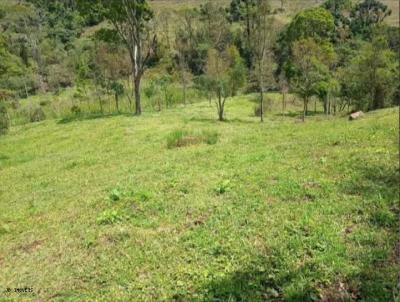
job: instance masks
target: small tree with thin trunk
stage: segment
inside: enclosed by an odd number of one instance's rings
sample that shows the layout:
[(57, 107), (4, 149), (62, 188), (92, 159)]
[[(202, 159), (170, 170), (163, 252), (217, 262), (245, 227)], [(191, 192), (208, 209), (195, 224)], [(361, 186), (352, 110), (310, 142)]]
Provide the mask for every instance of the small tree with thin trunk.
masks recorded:
[(206, 68), (206, 74), (210, 81), (212, 89), (216, 96), (216, 103), (219, 122), (224, 120), (224, 112), (225, 104), (226, 100), (229, 95), (229, 90), (228, 77), (229, 63), (228, 58), (225, 52), (221, 52), (215, 49), (209, 49), (208, 54)]
[(256, 80), (260, 95), (260, 113), (261, 123), (264, 119), (264, 91), (267, 78), (272, 79), (272, 62), (273, 48), (275, 37), (275, 31), (273, 25), (273, 20), (270, 16), (270, 8), (268, 0), (259, 0), (257, 7), (257, 12), (255, 15), (255, 29), (250, 44), (252, 55), (252, 60), (253, 72)]

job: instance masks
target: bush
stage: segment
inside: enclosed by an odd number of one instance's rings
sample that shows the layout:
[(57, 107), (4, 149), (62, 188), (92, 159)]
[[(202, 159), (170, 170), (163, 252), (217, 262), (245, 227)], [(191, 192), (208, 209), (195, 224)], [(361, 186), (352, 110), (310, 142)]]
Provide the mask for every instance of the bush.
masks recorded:
[(203, 143), (210, 144), (208, 145), (216, 144), (218, 140), (218, 133), (214, 131), (206, 131), (194, 132), (183, 130), (174, 130), (167, 138), (167, 146), (169, 149), (177, 147), (181, 147)]
[(51, 103), (49, 102), (51, 101), (46, 100), (43, 100), (39, 102), (39, 105), (42, 107), (46, 106)]
[(118, 201), (121, 199), (122, 195), (122, 192), (117, 188), (113, 188), (115, 189), (111, 190), (109, 197), (111, 201)]
[(76, 114), (74, 115), (79, 115), (81, 112), (81, 110), (79, 106), (77, 105), (73, 105), (71, 108), (71, 113)]
[(10, 125), (10, 122), (6, 106), (4, 102), (0, 102), (0, 135), (3, 134), (7, 133), (8, 130)]
[(34, 107), (29, 110), (29, 118), (30, 122), (38, 122), (44, 120), (45, 120), (46, 117), (44, 112), (42, 108), (40, 107)]

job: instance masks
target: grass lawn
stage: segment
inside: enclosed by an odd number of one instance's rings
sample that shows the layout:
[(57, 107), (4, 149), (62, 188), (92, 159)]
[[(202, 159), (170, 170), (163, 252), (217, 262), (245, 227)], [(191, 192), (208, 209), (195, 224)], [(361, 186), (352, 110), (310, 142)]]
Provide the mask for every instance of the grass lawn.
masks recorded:
[[(362, 119), (350, 123), (345, 117), (327, 118), (316, 114), (302, 124), (294, 114), (280, 115), (278, 109), (268, 115), (263, 125), (253, 115), (253, 103), (242, 96), (227, 102), (227, 122), (217, 123), (215, 108), (203, 102), (162, 112), (146, 113), (140, 118), (124, 115), (78, 120), (53, 120), (13, 127), (9, 134), (0, 138), (0, 301), (320, 301), (393, 301), (399, 266), (395, 251), (400, 249), (398, 238), (399, 191), (398, 156), (398, 107), (369, 113)], [(176, 133), (187, 136), (188, 146), (175, 147), (168, 143)], [(33, 287), (33, 293), (3, 293), (7, 287)], [(196, 139), (211, 132), (214, 140)]]

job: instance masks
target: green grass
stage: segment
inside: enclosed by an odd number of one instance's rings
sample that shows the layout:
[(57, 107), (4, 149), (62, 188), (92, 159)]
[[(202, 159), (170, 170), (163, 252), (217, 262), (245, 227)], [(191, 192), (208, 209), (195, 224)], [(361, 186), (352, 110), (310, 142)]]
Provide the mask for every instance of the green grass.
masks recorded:
[[(0, 301), (299, 301), (326, 300), (392, 301), (399, 267), (395, 254), (398, 226), (398, 107), (369, 113), (361, 120), (350, 122), (345, 117), (327, 118), (317, 114), (300, 123), (295, 112), (301, 105), (291, 105), (289, 113), (281, 115), (277, 102), (262, 125), (254, 115), (254, 103), (243, 97), (227, 101), (226, 122), (216, 122), (216, 109), (203, 102), (160, 112), (147, 112), (141, 117), (118, 115), (89, 119), (53, 120), (13, 127), (7, 135), (0, 138)], [(218, 140), (213, 144), (201, 143), (170, 149), (167, 144), (170, 134), (179, 129), (192, 133), (218, 133)], [(34, 294), (3, 294), (4, 287), (33, 287)]]

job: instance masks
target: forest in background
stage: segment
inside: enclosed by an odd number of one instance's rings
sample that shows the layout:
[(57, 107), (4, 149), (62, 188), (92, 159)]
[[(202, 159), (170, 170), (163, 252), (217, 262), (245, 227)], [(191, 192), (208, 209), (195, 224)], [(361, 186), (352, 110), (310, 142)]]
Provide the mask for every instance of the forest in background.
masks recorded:
[(0, 3), (0, 94), (3, 133), (10, 125), (43, 120), (47, 117), (64, 117), (71, 115), (135, 112), (140, 114), (143, 106), (148, 110), (158, 110), (203, 99), (216, 99), (218, 118), (223, 121), (225, 100), (239, 93), (259, 93), (259, 105), (254, 112), (262, 118), (271, 100), (265, 94), (272, 91), (281, 93), (283, 111), (288, 94), (303, 102), (303, 120), (312, 106), (322, 105), (325, 114), (362, 110), (366, 111), (397, 105), (399, 99), (398, 62), (400, 39), (399, 28), (393, 20), (398, 20), (398, 2), (368, 0), (362, 1), (339, 0), (317, 1), (261, 1), (257, 0), (209, 1), (149, 1), (142, 10), (148, 15), (141, 22), (138, 37), (141, 43), (139, 77), (135, 77), (132, 42), (125, 39), (132, 31), (128, 28), (116, 28), (119, 22), (130, 20), (119, 8), (119, 1), (87, 1), (5, 0)]
[(238, 0), (217, 2), (173, 1), (166, 6), (166, 1), (144, 2), (142, 10), (148, 16), (141, 16), (137, 39), (141, 42), (139, 70), (135, 71), (133, 40), (126, 39), (135, 29), (121, 28), (129, 16), (118, 10), (119, 2), (85, 1), (5, 0), (0, 5), (0, 96), (3, 133), (10, 125), (43, 120), (47, 117), (64, 117), (71, 115), (134, 112), (140, 114), (143, 106), (151, 110), (160, 110), (204, 98), (216, 99), (218, 118), (223, 121), (225, 101), (238, 93), (259, 93), (259, 105), (254, 112), (262, 118), (272, 100), (263, 94), (273, 91), (282, 93), (282, 107), (284, 111), (287, 93), (304, 102), (303, 117), (307, 115), (311, 102), (316, 109), (317, 103), (321, 103), (325, 114), (377, 109), (398, 104), (399, 97), (398, 74), (399, 44), (399, 28), (386, 21), (396, 14), (396, 1), (381, 2), (377, 0), (356, 1), (344, 0), (314, 1), (244, 1)]

